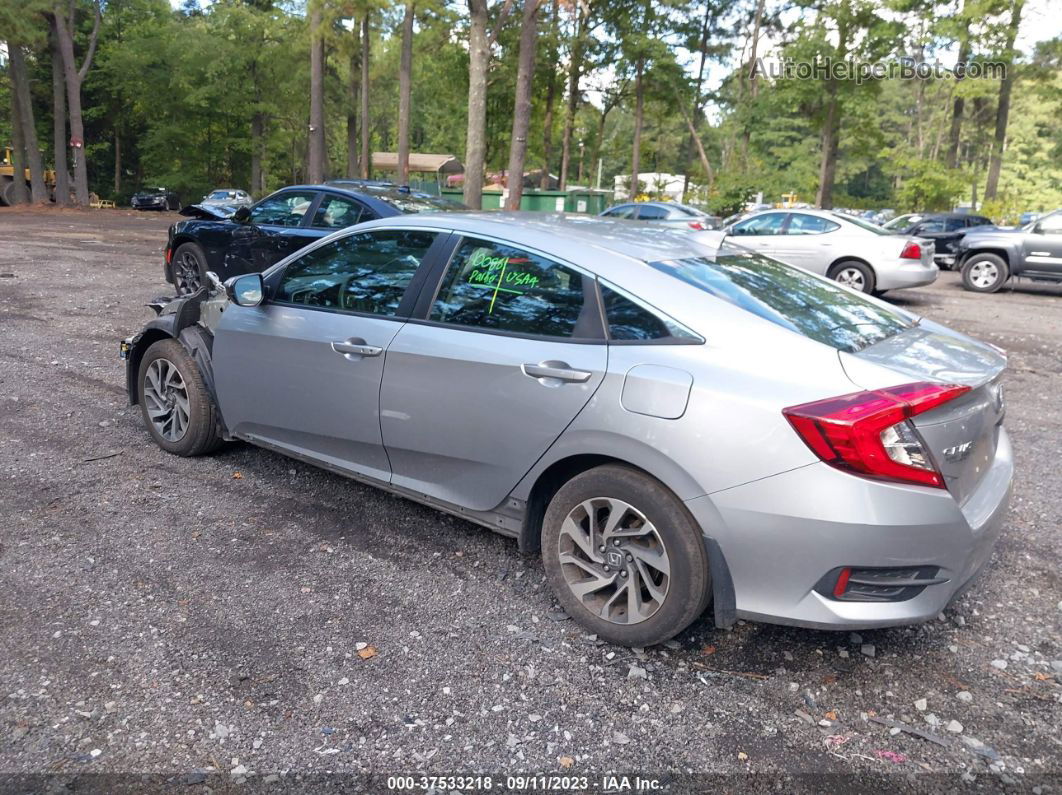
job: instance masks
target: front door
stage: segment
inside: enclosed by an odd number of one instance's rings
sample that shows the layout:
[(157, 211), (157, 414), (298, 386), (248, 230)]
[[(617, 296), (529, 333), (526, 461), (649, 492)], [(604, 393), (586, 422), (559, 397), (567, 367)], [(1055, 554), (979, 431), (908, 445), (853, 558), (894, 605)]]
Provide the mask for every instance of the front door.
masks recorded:
[(780, 212), (772, 212), (759, 214), (733, 225), (728, 233), (730, 237), (738, 238), (734, 242), (741, 246), (754, 250), (787, 263), (786, 256), (788, 252), (784, 226), (788, 214)]
[(306, 215), (311, 209), (317, 196), (316, 192), (311, 190), (285, 190), (268, 197), (250, 209), (250, 218), (233, 231), (232, 243), (226, 254), (226, 274), (235, 274), (262, 271), (294, 251), (323, 236), (322, 232), (310, 229)]
[(389, 347), (381, 397), (381, 425), (395, 485), (472, 510), (490, 510), (498, 505), (583, 408), (601, 382), (608, 358), (591, 277), (538, 254), (490, 240), (465, 238), (451, 260), (426, 320), (406, 323)]
[(1062, 275), (1062, 212), (1056, 212), (1042, 218), (1033, 226), (1033, 231), (1024, 234), (1025, 271), (1029, 271)]
[(427, 230), (372, 230), (339, 238), (310, 250), (287, 265), (267, 302), (254, 308), (227, 306), (215, 337), (213, 352), (218, 399), (226, 425), (234, 435), (354, 472), (387, 481), (390, 472), (380, 435), (379, 396), (385, 352), (406, 319), (416, 286), (408, 289), (439, 233)]

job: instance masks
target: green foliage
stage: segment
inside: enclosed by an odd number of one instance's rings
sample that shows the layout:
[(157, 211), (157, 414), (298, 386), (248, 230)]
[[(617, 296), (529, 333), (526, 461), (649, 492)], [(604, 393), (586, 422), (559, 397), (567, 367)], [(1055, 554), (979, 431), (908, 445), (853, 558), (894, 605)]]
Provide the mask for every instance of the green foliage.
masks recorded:
[(901, 177), (901, 183), (895, 197), (902, 207), (918, 211), (931, 211), (948, 210), (954, 207), (965, 186), (964, 176), (961, 172), (945, 168), (938, 161), (908, 158), (898, 158), (895, 164), (896, 168), (895, 172)]

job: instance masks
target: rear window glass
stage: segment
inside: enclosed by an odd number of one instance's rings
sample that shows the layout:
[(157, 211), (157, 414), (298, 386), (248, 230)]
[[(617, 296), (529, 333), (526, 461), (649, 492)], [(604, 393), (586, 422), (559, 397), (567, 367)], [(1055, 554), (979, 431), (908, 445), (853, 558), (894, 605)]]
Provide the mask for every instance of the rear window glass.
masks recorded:
[(759, 255), (725, 246), (715, 258), (695, 257), (650, 263), (654, 268), (785, 328), (842, 351), (855, 352), (914, 325), (906, 316), (881, 306), (803, 271)]

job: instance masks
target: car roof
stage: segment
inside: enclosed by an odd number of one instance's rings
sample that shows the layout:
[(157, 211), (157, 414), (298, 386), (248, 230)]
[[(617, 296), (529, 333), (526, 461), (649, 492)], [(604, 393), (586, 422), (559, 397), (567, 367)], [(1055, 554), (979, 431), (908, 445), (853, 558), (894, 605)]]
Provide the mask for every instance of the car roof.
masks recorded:
[[(644, 224), (631, 220), (572, 214), (529, 212), (512, 212), (422, 213), (403, 216), (398, 222), (403, 226), (418, 226), (451, 230), (463, 234), (496, 237), (514, 244), (554, 252), (563, 257), (566, 251), (581, 258), (592, 258), (606, 252), (650, 262), (704, 255), (709, 238), (700, 238), (683, 229), (656, 228), (648, 235)], [(395, 217), (359, 224), (358, 229), (396, 224)], [(702, 237), (712, 233), (699, 233)]]

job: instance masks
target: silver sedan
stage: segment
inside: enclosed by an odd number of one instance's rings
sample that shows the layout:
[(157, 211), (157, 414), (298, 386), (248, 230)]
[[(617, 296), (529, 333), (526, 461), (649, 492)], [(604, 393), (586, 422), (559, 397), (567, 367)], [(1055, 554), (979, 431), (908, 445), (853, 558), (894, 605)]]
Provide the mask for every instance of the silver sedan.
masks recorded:
[(724, 230), (740, 244), (782, 261), (828, 277), (862, 292), (872, 293), (931, 284), (940, 272), (934, 261), (934, 243), (930, 240), (896, 234), (862, 219), (837, 212), (807, 209), (803, 210), (772, 210), (758, 213), (732, 224)]
[[(689, 626), (710, 605), (718, 627), (742, 618), (834, 629), (896, 625), (932, 619), (988, 561), (1006, 510), (1014, 465), (1003, 425), (1002, 351), (922, 318), (716, 237), (714, 245), (682, 232), (605, 219), (518, 214), (432, 214), (379, 220), (336, 232), (259, 274), (246, 274), (168, 304), (139, 334), (122, 342), (130, 400), (141, 407), (145, 427), (163, 451), (185, 456), (203, 454), (232, 439), (243, 440), (446, 511), (516, 539), (522, 551), (539, 553), (556, 600), (584, 628), (616, 643), (643, 646), (663, 641)], [(431, 533), (430, 527), (404, 527), (395, 533)]]

